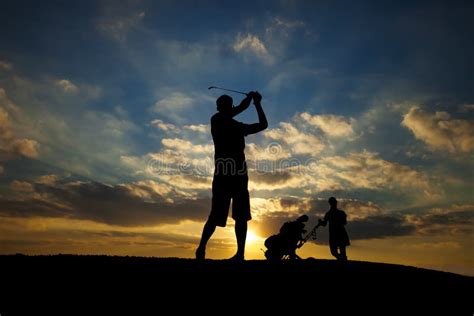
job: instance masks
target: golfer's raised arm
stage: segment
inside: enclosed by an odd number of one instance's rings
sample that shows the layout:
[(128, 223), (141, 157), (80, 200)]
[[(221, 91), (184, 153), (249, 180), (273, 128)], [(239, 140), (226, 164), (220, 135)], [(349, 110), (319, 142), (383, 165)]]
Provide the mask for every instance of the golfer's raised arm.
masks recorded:
[(259, 132), (262, 131), (268, 127), (268, 124), (266, 116), (261, 105), (261, 101), (262, 97), (258, 92), (255, 92), (253, 97), (255, 106), (258, 116), (259, 122), (254, 124), (251, 124), (247, 125), (246, 134), (254, 134)]
[(250, 105), (251, 99), (252, 101), (253, 92), (249, 92), (246, 97), (242, 100), (240, 104), (232, 109), (232, 117), (233, 117), (239, 114), (248, 108)]

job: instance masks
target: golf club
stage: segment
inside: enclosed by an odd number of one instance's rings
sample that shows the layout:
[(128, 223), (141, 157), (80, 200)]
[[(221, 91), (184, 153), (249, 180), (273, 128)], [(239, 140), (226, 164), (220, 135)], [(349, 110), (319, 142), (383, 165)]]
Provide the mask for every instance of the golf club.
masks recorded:
[(240, 91), (238, 91), (224, 88), (213, 86), (211, 86), (207, 89), (209, 90), (214, 89), (218, 89), (232, 92), (241, 94), (246, 95), (248, 94)]

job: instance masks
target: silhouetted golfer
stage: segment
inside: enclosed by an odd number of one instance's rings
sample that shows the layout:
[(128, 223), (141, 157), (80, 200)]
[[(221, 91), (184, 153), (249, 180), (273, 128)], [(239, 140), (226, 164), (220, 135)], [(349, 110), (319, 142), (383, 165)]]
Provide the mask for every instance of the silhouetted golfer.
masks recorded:
[(346, 246), (350, 245), (349, 237), (344, 226), (347, 224), (347, 216), (345, 212), (337, 208), (337, 201), (335, 197), (330, 197), (328, 201), (330, 205), (330, 209), (325, 215), (323, 220), (319, 220), (321, 226), (325, 226), (329, 221), (329, 242), (331, 254), (337, 259), (343, 261), (347, 260), (346, 250)]
[(296, 253), (296, 249), (300, 248), (305, 242), (303, 234), (307, 232), (304, 228), (306, 223), (309, 219), (307, 215), (303, 215), (294, 221), (285, 222), (277, 235), (273, 235), (267, 238), (264, 243), (267, 248), (265, 252), (265, 257), (269, 260), (273, 261), (285, 259), (301, 259)]
[[(268, 127), (267, 119), (261, 105), (262, 96), (257, 92), (249, 92), (238, 106), (233, 107), (233, 99), (227, 95), (222, 95), (216, 101), (218, 112), (211, 117), (211, 131), (215, 148), (215, 169), (212, 187), (212, 206), (210, 214), (203, 230), (200, 244), (196, 251), (196, 259), (204, 259), (207, 242), (215, 231), (217, 225), (225, 228), (231, 199), (232, 201), (232, 217), (235, 221), (235, 230), (238, 248), (236, 254), (230, 259), (244, 260), (245, 245), (247, 230), (247, 221), (251, 219), (248, 186), (248, 177), (244, 151), (245, 145), (245, 136), (260, 132)], [(254, 124), (245, 124), (232, 119), (249, 107), (252, 97), (258, 116), (259, 122)]]
[(304, 228), (306, 223), (309, 219), (307, 215), (302, 215), (295, 221), (287, 222), (282, 226), (280, 230), (280, 234), (282, 238), (284, 244), (285, 252), (289, 257), (289, 259), (302, 259), (296, 254), (296, 250), (298, 247), (299, 242), (303, 240), (303, 234), (307, 232)]

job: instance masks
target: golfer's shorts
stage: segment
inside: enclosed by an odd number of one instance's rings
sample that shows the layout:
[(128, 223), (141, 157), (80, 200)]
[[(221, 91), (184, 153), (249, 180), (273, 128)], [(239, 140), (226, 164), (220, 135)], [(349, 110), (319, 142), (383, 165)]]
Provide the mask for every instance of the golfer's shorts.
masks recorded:
[(214, 224), (225, 228), (230, 205), (232, 199), (232, 218), (236, 221), (247, 221), (251, 219), (249, 194), (248, 189), (248, 174), (242, 175), (214, 175), (212, 186), (212, 205), (211, 212), (209, 216), (209, 222)]

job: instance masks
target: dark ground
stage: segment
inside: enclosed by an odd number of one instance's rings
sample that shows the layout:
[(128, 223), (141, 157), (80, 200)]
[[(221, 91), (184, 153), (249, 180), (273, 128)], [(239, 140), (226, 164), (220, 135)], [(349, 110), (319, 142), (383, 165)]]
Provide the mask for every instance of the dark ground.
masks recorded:
[(191, 310), (196, 312), (223, 311), (231, 315), (243, 311), (253, 314), (257, 310), (281, 313), (285, 311), (316, 313), (321, 309), (340, 311), (385, 311), (403, 310), (408, 314), (413, 310), (447, 312), (451, 315), (465, 314), (472, 315), (473, 309), (474, 278), (449, 273), (397, 265), (351, 261), (344, 263), (328, 260), (307, 260), (273, 263), (257, 260), (238, 263), (221, 260), (207, 260), (201, 263), (191, 259), (64, 255), (50, 256), (33, 256), (14, 255), (0, 256), (1, 272), (0, 315), (21, 314), (32, 309), (36, 315), (46, 315), (55, 312), (60, 304), (82, 311), (96, 305), (102, 308), (152, 308), (156, 312), (168, 308), (177, 313)]

